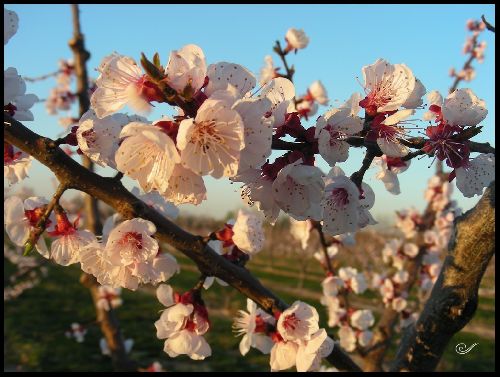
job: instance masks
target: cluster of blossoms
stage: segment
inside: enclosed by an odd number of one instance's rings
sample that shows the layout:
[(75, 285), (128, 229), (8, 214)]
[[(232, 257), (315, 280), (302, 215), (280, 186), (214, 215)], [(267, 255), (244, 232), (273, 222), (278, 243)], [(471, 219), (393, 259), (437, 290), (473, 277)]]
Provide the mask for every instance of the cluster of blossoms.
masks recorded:
[[(47, 258), (53, 259), (56, 263), (65, 266), (80, 262), (82, 270), (95, 275), (99, 283), (113, 287), (122, 287), (135, 290), (139, 283), (149, 283), (156, 284), (167, 280), (180, 269), (173, 255), (161, 251), (157, 241), (152, 237), (156, 231), (154, 224), (148, 221), (138, 218), (124, 221), (115, 226), (109, 222), (103, 232), (102, 240), (98, 241), (94, 234), (86, 230), (78, 230), (79, 217), (70, 223), (67, 213), (61, 209), (57, 209), (55, 214), (51, 213), (45, 224), (45, 229), (49, 236), (56, 238), (52, 243), (49, 251), (42, 234), (34, 246), (40, 254)], [(37, 197), (28, 198), (24, 202), (19, 198), (15, 196), (6, 199), (4, 203), (4, 220), (6, 232), (13, 243), (22, 247), (29, 239), (31, 234), (44, 214), (48, 203), (45, 199)]]
[[(39, 98), (33, 94), (26, 94), (26, 84), (15, 68), (9, 67), (4, 72), (4, 111), (19, 121), (31, 121), (34, 119), (30, 109)], [(32, 161), (32, 157), (15, 147), (4, 141), (4, 177), (10, 184), (14, 184), (22, 180), (27, 177), (27, 173)], [(18, 29), (19, 20), (17, 14), (4, 8), (4, 47), (16, 33)]]
[(98, 286), (98, 299), (96, 303), (96, 306), (106, 311), (120, 307), (124, 303), (120, 296), (121, 292), (121, 288), (115, 288), (107, 286)]
[(157, 330), (157, 337), (160, 339), (165, 339), (164, 350), (170, 357), (176, 357), (182, 354), (185, 354), (194, 360), (202, 360), (211, 355), (211, 348), (203, 336), (210, 329), (210, 322), (208, 317), (208, 313), (199, 291), (193, 290), (188, 291), (183, 294), (174, 293), (173, 289), (169, 285), (161, 284), (157, 289), (156, 294), (159, 302), (167, 308), (161, 314), (160, 319), (155, 322), (155, 326)]
[(346, 307), (346, 296), (351, 293), (358, 294), (364, 293), (368, 287), (365, 278), (364, 274), (358, 272), (357, 269), (350, 267), (343, 267), (338, 270), (338, 276), (333, 276), (330, 272), (322, 283), (322, 287), (323, 295), (321, 299), (321, 303), (326, 306), (328, 313), (328, 327), (339, 327), (338, 335), (340, 340), (340, 344), (346, 351), (351, 352), (355, 350), (357, 346), (365, 347), (369, 345), (373, 337), (373, 333), (369, 329), (374, 323), (374, 318), (371, 310), (357, 310), (352, 307)]
[(73, 62), (62, 59), (59, 62), (59, 69), (56, 77), (57, 87), (52, 88), (46, 100), (45, 105), (48, 114), (55, 115), (60, 111), (69, 111), (77, 98), (76, 94), (71, 91), (71, 82), (75, 72)]
[[(462, 49), (462, 54), (469, 55), (472, 59), (476, 59), (478, 63), (483, 63), (484, 59), (484, 52), (487, 45), (486, 41), (478, 42), (478, 37), (486, 28), (485, 22), (469, 19), (466, 23), (466, 27), (471, 33), (471, 35), (467, 37)], [(458, 72), (453, 68), (450, 69), (449, 75), (458, 79), (459, 80), (471, 81), (475, 78), (476, 74), (475, 70), (470, 61)]]
[(70, 339), (74, 338), (78, 343), (83, 343), (85, 339), (85, 335), (87, 334), (87, 329), (83, 326), (80, 324), (75, 322), (71, 324), (71, 326), (69, 330), (65, 331), (65, 336)]
[(478, 125), (486, 116), (488, 112), (485, 107), (485, 102), (477, 97), (470, 89), (459, 89), (451, 93), (445, 100), (437, 91), (429, 92), (428, 97), (430, 105), (428, 113), (424, 114), (424, 118), (433, 119), (436, 125), (427, 127), (425, 132), (428, 137), (423, 148), (425, 152), (446, 163), (450, 167), (454, 169), (450, 175), (450, 181), (456, 177), (456, 185), (465, 197), (469, 197), (482, 194), (483, 190), (494, 178), (495, 154), (480, 154), (471, 161), (469, 140), (460, 138), (464, 133)]
[(452, 232), (454, 219), (461, 214), (461, 210), (457, 207), (457, 203), (451, 200), (452, 186), (446, 181), (437, 176), (433, 176), (429, 181), (425, 197), (428, 202), (430, 207), (436, 212), (435, 219), (432, 227), (424, 232), (424, 252), (421, 269), (417, 281), (421, 296), (424, 296), (430, 292), (440, 272), (442, 264), (442, 257), (443, 251), (446, 251)]
[(288, 369), (295, 366), (298, 372), (316, 371), (320, 369), (321, 360), (329, 355), (333, 351), (334, 342), (327, 334), (325, 329), (319, 327), (319, 316), (315, 308), (301, 301), (296, 301), (285, 311), (276, 313), (274, 317), (259, 309), (253, 301), (247, 299), (247, 312), (240, 310), (233, 326), (238, 335), (243, 335), (239, 348), (242, 355), (246, 355), (251, 347), (257, 349), (264, 354), (270, 354), (270, 361), (271, 371), (278, 371)]

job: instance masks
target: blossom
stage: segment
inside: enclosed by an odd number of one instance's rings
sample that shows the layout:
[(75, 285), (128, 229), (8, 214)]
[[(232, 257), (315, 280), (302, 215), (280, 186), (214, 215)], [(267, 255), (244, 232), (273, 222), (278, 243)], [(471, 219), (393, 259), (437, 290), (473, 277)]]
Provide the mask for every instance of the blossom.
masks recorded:
[[(10, 240), (17, 246), (24, 246), (28, 240), (31, 232), (38, 223), (46, 208), (48, 201), (41, 197), (30, 197), (23, 202), (18, 196), (10, 196), (4, 202), (4, 220), (5, 230)], [(35, 247), (40, 254), (46, 258), (50, 257), (44, 237), (40, 235)], [(55, 219), (52, 215), (52, 220), (48, 219), (47, 226)]]
[(484, 120), (488, 112), (486, 108), (485, 101), (480, 99), (473, 93), (471, 89), (466, 88), (464, 89), (458, 89), (448, 95), (443, 104), (442, 111), (443, 116), (447, 123), (451, 125), (472, 126), (479, 124), (483, 120)]
[(169, 179), (173, 172), (175, 164), (180, 162), (180, 158), (175, 145), (174, 141), (157, 126), (136, 122), (131, 122), (122, 129), (120, 133), (120, 138), (123, 139), (115, 155), (117, 169), (125, 174), (138, 181), (142, 189), (147, 192), (153, 190), (157, 190), (161, 193), (167, 189), (169, 183)]
[(323, 219), (324, 231), (334, 236), (349, 232), (353, 232), (369, 224), (375, 223), (368, 211), (374, 204), (374, 194), (370, 187), (364, 183), (361, 184), (363, 195), (362, 197), (359, 189), (350, 179), (345, 176), (343, 170), (337, 167), (333, 167), (326, 178), (326, 184), (322, 206), (324, 210)]
[(357, 339), (360, 346), (364, 347), (369, 346), (373, 338), (373, 332), (366, 330), (367, 331), (362, 331), (357, 334)]
[(407, 146), (400, 142), (400, 139), (404, 139), (407, 131), (398, 124), (416, 112), (412, 109), (406, 109), (404, 110), (400, 110), (385, 118), (381, 115), (378, 116), (372, 121), (371, 128), (366, 137), (370, 140), (374, 140), (384, 154), (390, 157), (402, 157), (408, 155), (409, 149)]
[(219, 62), (211, 65), (208, 68), (207, 75), (209, 80), (204, 92), (207, 97), (212, 97), (214, 93), (220, 90), (234, 90), (236, 99), (242, 98), (246, 94), (255, 88), (256, 82), (255, 76), (246, 68), (238, 64), (227, 62)]
[(26, 84), (15, 68), (9, 67), (4, 72), (4, 111), (18, 121), (33, 121), (34, 119), (33, 115), (29, 109), (38, 101), (38, 97), (33, 94), (25, 94), (26, 90)]
[(375, 319), (371, 310), (356, 310), (351, 314), (350, 319), (351, 325), (356, 328), (363, 331), (367, 329), (373, 325), (375, 321)]
[(266, 55), (264, 61), (265, 59), (265, 65), (261, 68), (260, 72), (259, 83), (262, 87), (263, 86), (267, 83), (273, 79), (277, 77), (277, 70), (280, 68), (275, 68), (274, 65), (272, 56), (268, 55)]
[(81, 266), (84, 271), (93, 274), (101, 284), (116, 287), (122, 287), (133, 290), (137, 289), (139, 283), (148, 283), (157, 284), (168, 279), (180, 270), (175, 258), (167, 253), (159, 253), (158, 243), (152, 236), (156, 231), (155, 224), (140, 218), (135, 218), (130, 220), (126, 220), (111, 230), (104, 245), (95, 242), (82, 251)]
[(433, 210), (438, 211), (442, 211), (450, 202), (453, 189), (453, 185), (449, 182), (436, 175), (429, 179), (427, 188), (424, 194), (425, 200), (431, 204)]
[(309, 341), (300, 343), (298, 350), (297, 349), (296, 364), (297, 372), (317, 371), (320, 367), (321, 360), (326, 357), (332, 352), (334, 345), (334, 341), (329, 337), (324, 329), (320, 329), (313, 335)]
[(168, 63), (165, 69), (166, 81), (170, 87), (174, 89), (180, 94), (188, 94), (192, 95), (201, 89), (204, 83), (207, 72), (206, 60), (202, 50), (198, 45), (190, 44), (182, 47), (180, 50), (172, 51), (170, 54)]
[(341, 307), (339, 299), (337, 297), (329, 296), (323, 296), (321, 299), (321, 303), (327, 307), (328, 317), (328, 327), (334, 327), (338, 326), (345, 317), (347, 312), (346, 309)]
[(200, 107), (195, 118), (185, 119), (180, 124), (177, 140), (177, 146), (181, 152), (181, 161), (184, 167), (200, 175), (205, 175), (209, 174), (216, 178), (236, 175), (240, 157), (240, 152), (245, 146), (243, 138), (243, 122), (238, 112), (229, 108), (223, 100), (208, 99)]
[(495, 154), (479, 154), (478, 156), (455, 170), (456, 180), (456, 185), (465, 197), (472, 197), (475, 195), (482, 195), (483, 189), (488, 186), (495, 178)]
[(251, 347), (255, 348), (264, 354), (269, 354), (274, 344), (271, 338), (267, 334), (266, 329), (268, 325), (275, 325), (275, 319), (271, 316), (259, 308), (257, 306), (251, 299), (247, 299), (247, 312), (239, 309), (238, 316), (233, 323), (233, 328), (237, 333), (238, 336), (243, 335), (239, 345), (240, 353), (244, 356), (247, 354)]
[(322, 283), (321, 283), (323, 291), (323, 295), (327, 297), (336, 297), (338, 293), (339, 289), (343, 288), (344, 286), (344, 282), (341, 278), (333, 276), (329, 276), (324, 279)]
[(280, 212), (280, 208), (273, 195), (273, 182), (272, 178), (262, 174), (261, 169), (249, 169), (231, 179), (237, 182), (243, 182), (244, 184), (241, 190), (241, 197), (250, 206), (256, 203), (258, 210), (262, 211), (266, 219), (272, 224), (274, 224), (278, 217)]
[(295, 162), (286, 166), (280, 170), (272, 185), (274, 200), (278, 206), (296, 220), (304, 220), (308, 219), (321, 220), (322, 214), (321, 202), (323, 194), (324, 184), (321, 171), (317, 167), (301, 164), (302, 160), (300, 159)]
[(286, 51), (296, 50), (306, 48), (309, 43), (309, 38), (302, 29), (290, 28), (287, 32), (285, 38), (287, 42)]
[(375, 176), (376, 179), (380, 179), (384, 184), (385, 188), (391, 193), (395, 195), (400, 194), (400, 188), (399, 181), (397, 175), (407, 170), (411, 163), (412, 160), (404, 161), (400, 158), (389, 157), (385, 155), (380, 156), (382, 157), (374, 157), (374, 164), (379, 165), (380, 169), (378, 173)]
[(161, 194), (166, 199), (173, 202), (176, 205), (187, 203), (197, 205), (207, 198), (206, 189), (203, 179), (200, 176), (189, 169), (184, 168), (182, 164), (178, 163), (174, 167), (166, 188)]
[(402, 312), (407, 306), (407, 300), (401, 297), (397, 297), (393, 299), (391, 303), (393, 310), (397, 311), (398, 312)]
[(234, 103), (232, 107), (240, 116), (243, 123), (243, 137), (244, 147), (241, 151), (238, 169), (239, 173), (250, 168), (260, 168), (273, 151), (271, 149), (274, 118), (267, 115), (272, 106), (271, 100), (265, 97), (258, 97), (256, 98), (243, 98)]
[(297, 240), (301, 242), (301, 246), (303, 250), (306, 250), (308, 246), (308, 241), (310, 237), (313, 226), (310, 220), (302, 221), (297, 221), (290, 217), (290, 232), (293, 237)]
[(233, 233), (232, 239), (235, 245), (242, 251), (250, 255), (254, 255), (259, 252), (263, 248), (265, 240), (262, 224), (262, 220), (256, 215), (245, 211), (239, 210), (237, 218), (232, 228)]
[(121, 292), (121, 288), (116, 288), (105, 286), (100, 285), (98, 288), (98, 299), (96, 303), (96, 306), (108, 312), (112, 308), (116, 308), (122, 305), (123, 302), (120, 296)]
[(426, 94), (426, 89), (419, 79), (415, 78), (415, 85), (413, 90), (407, 100), (401, 105), (407, 109), (415, 109), (421, 106), (423, 103), (422, 97)]
[(328, 97), (327, 92), (323, 84), (318, 80), (316, 80), (309, 86), (308, 91), (308, 96), (310, 96), (313, 101), (317, 102), (322, 105), (326, 105), (328, 102)]
[(4, 46), (7, 44), (10, 39), (11, 38), (16, 34), (18, 29), (19, 19), (17, 13), (13, 11), (8, 10), (4, 7)]
[(114, 53), (105, 57), (97, 70), (100, 74), (96, 81), (97, 88), (92, 95), (90, 100), (92, 108), (95, 110), (97, 117), (102, 118), (115, 112), (128, 105), (138, 112), (148, 112), (150, 109), (150, 102), (153, 101), (163, 102), (163, 95), (159, 88), (146, 77), (133, 59), (129, 57)]
[(285, 123), (286, 114), (288, 113), (288, 109), (295, 95), (295, 88), (292, 82), (286, 78), (278, 77), (267, 83), (262, 89), (259, 95), (259, 98), (268, 98), (271, 102), (271, 107), (267, 115), (270, 116), (272, 115), (274, 119), (273, 127), (277, 128), (281, 126)]
[(15, 184), (22, 180), (28, 176), (28, 169), (30, 168), (33, 157), (32, 157), (23, 151), (20, 150), (16, 147), (4, 141), (4, 178), (11, 184)]
[(383, 113), (396, 110), (407, 102), (415, 88), (415, 78), (411, 70), (405, 64), (391, 64), (383, 59), (378, 59), (371, 65), (362, 67), (362, 71), (364, 79), (364, 86), (367, 96), (359, 103), (369, 115), (373, 116), (379, 113)]
[(350, 107), (353, 105), (357, 107), (356, 102), (359, 102), (359, 95), (356, 93), (351, 96), (349, 101), (345, 103), (339, 108), (334, 108), (318, 118), (316, 122), (315, 137), (318, 138), (318, 144), (319, 152), (324, 159), (333, 167), (338, 162), (343, 162), (347, 160), (348, 156), (349, 144), (344, 140), (349, 136), (353, 135), (361, 131), (363, 127), (363, 121), (357, 115), (357, 108)]
[(404, 270), (399, 270), (393, 275), (392, 279), (395, 283), (399, 284), (403, 284), (407, 282), (409, 278), (409, 274), (408, 271)]
[(288, 342), (280, 341), (275, 343), (270, 353), (270, 361), (271, 371), (278, 371), (288, 369), (295, 365), (296, 365), (298, 348), (299, 348), (298, 344), (294, 342)]
[(455, 137), (461, 129), (459, 126), (452, 126), (447, 123), (443, 122), (435, 126), (430, 126), (426, 128), (425, 132), (428, 137), (422, 149), (429, 154), (434, 154), (436, 158), (442, 161), (445, 160), (447, 165), (453, 168), (459, 167), (466, 163), (470, 154), (470, 150), (467, 141), (458, 141)]
[[(339, 249), (338, 245), (334, 244), (333, 244), (327, 247), (327, 253), (329, 258), (331, 259), (336, 255), (338, 254)], [(322, 265), (326, 266), (326, 261), (325, 256), (323, 251), (321, 250), (322, 251), (318, 251), (313, 254), (314, 258), (318, 260)]]
[(78, 128), (76, 134), (78, 145), (81, 151), (94, 162), (102, 166), (109, 166), (116, 169), (115, 154), (119, 147), (119, 136), (123, 126), (134, 121), (145, 121), (145, 118), (134, 116), (131, 117), (124, 114), (116, 113), (102, 118), (98, 118), (93, 110), (88, 110), (79, 121)]
[(172, 289), (168, 286), (162, 283), (157, 290), (157, 296), (160, 302), (168, 306), (162, 313), (159, 320), (154, 323), (157, 330), (157, 337), (160, 339), (166, 339), (164, 346), (164, 351), (171, 357), (176, 357), (182, 354), (187, 354), (192, 360), (202, 360), (211, 355), (211, 348), (202, 335), (206, 333), (210, 326), (208, 319), (208, 314), (203, 303), (196, 299), (192, 292), (189, 291), (182, 295), (174, 295)]
[[(427, 94), (427, 99), (429, 107), (429, 111), (423, 114), (423, 119), (426, 120), (431, 120), (436, 118), (439, 114), (438, 112), (434, 111), (431, 110), (431, 108), (435, 110), (437, 105), (440, 109), (443, 103), (443, 98), (439, 92), (440, 91), (434, 90)], [(434, 107), (432, 106), (435, 105)]]
[(357, 294), (362, 294), (367, 288), (367, 284), (363, 273), (358, 273), (357, 269), (350, 267), (344, 267), (339, 269), (338, 274), (339, 278), (343, 280), (345, 285), (345, 288)]
[(277, 323), (277, 329), (282, 338), (286, 341), (309, 340), (314, 333), (319, 330), (319, 316), (315, 308), (301, 301), (295, 301), (290, 307), (281, 313)]
[(75, 339), (78, 343), (82, 343), (87, 332), (87, 329), (78, 323), (77, 324), (76, 322), (71, 324), (71, 326), (70, 330), (65, 332), (66, 337), (70, 338), (74, 337)]
[(88, 245), (97, 242), (96, 236), (91, 232), (87, 230), (77, 230), (78, 217), (72, 224), (69, 221), (65, 212), (56, 213), (56, 223), (53, 231), (47, 232), (54, 237), (60, 236), (52, 242), (50, 252), (51, 258), (57, 263), (64, 266), (80, 262), (81, 258), (80, 251)]
[(340, 327), (338, 334), (340, 342), (340, 346), (348, 352), (353, 352), (356, 348), (356, 341), (357, 343), (356, 335), (355, 331), (349, 326), (345, 325)]

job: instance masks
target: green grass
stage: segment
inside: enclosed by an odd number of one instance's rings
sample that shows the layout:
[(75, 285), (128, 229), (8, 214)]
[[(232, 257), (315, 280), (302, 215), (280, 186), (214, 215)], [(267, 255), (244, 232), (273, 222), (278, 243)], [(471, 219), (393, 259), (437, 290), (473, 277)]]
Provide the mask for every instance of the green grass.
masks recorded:
[[(111, 362), (107, 356), (101, 355), (99, 347), (100, 332), (97, 326), (89, 292), (78, 281), (80, 272), (77, 266), (65, 267), (49, 265), (49, 275), (39, 286), (25, 292), (18, 298), (4, 303), (4, 364), (10, 370), (20, 366), (24, 371), (112, 371)], [(156, 360), (160, 361), (167, 371), (269, 371), (269, 357), (253, 349), (243, 358), (238, 351), (239, 338), (235, 337), (231, 329), (232, 321), (238, 309), (245, 309), (246, 298), (230, 287), (220, 287), (216, 282), (211, 289), (202, 293), (209, 311), (212, 326), (206, 337), (213, 350), (212, 356), (203, 361), (191, 361), (186, 355), (171, 359), (163, 351), (163, 341), (156, 338), (154, 323), (159, 317), (162, 306), (156, 299), (153, 288), (147, 288), (134, 292), (123, 290), (124, 305), (117, 312), (125, 338), (132, 338), (135, 342), (131, 356), (143, 368)], [(455, 335), (445, 352), (439, 370), (454, 371), (494, 371), (494, 339), (485, 339), (475, 334), (462, 332)], [(303, 294), (298, 296), (290, 292), (289, 288), (296, 288), (296, 278), (278, 275), (257, 269), (264, 259), (258, 259), (250, 264), (250, 268), (259, 277), (271, 283), (270, 288), (285, 301), (289, 303), (299, 299), (314, 305), (319, 311), (322, 326), (326, 325), (326, 311), (315, 299)], [(169, 281), (176, 291), (182, 292), (192, 287), (198, 279), (199, 273), (182, 268), (180, 273)], [(480, 304), (493, 306), (492, 310), (479, 310), (471, 323), (483, 326), (494, 326), (494, 298), (480, 298)], [(65, 337), (64, 333), (74, 321), (88, 326), (88, 331), (84, 344)], [(304, 282), (305, 290), (320, 293), (321, 272), (311, 261), (311, 273)], [(292, 258), (282, 258), (276, 270), (292, 275), (297, 269)], [(480, 343), (467, 355), (456, 355), (454, 348), (460, 342), (467, 344)], [(14, 270), (8, 261), (4, 262), (4, 283)], [(372, 293), (366, 293), (359, 300), (370, 300), (377, 296)], [(193, 266), (186, 258), (176, 255), (181, 264)], [(389, 353), (394, 353), (395, 345)]]

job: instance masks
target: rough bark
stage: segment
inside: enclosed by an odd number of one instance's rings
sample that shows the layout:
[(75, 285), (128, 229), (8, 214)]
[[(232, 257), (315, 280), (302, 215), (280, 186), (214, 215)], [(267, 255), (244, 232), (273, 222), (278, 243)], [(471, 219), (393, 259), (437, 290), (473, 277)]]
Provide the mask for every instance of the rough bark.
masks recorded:
[(478, 305), (478, 291), (480, 283), (489, 262), (494, 254), (495, 240), (495, 182), (492, 182), (488, 189), (475, 207), (455, 220), (454, 232), (448, 246), (448, 254), (444, 262), (442, 270), (427, 302), (416, 324), (411, 326), (405, 333), (400, 345), (394, 362), (390, 371), (434, 371), (442, 355), (451, 338), (465, 326), (473, 317)]

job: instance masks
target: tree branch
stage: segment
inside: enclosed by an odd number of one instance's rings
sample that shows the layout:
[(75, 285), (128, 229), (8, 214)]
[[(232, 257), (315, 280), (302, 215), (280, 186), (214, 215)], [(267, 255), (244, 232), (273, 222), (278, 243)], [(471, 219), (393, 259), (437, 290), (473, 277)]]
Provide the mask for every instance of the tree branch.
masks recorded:
[(409, 327), (402, 340), (392, 367), (391, 371), (434, 371), (447, 345), (455, 333), (459, 332), (472, 318), (477, 308), (478, 302), (478, 291), (481, 280), (495, 250), (495, 183), (492, 182), (476, 206), (455, 220), (454, 233), (448, 246), (448, 254), (444, 262), (441, 272), (428, 300), (416, 324)]
[(482, 20), (485, 24), (487, 29), (492, 32), (494, 33), (495, 31), (495, 27), (492, 25), (486, 20), (484, 15), (482, 15), (481, 18)]
[[(178, 227), (132, 194), (118, 181), (112, 178), (102, 177), (84, 168), (68, 156), (50, 139), (39, 136), (8, 115), (4, 113), (4, 122), (9, 122), (10, 126), (4, 128), (4, 140), (31, 155), (51, 170), (61, 183), (65, 183), (69, 187), (85, 192), (111, 206), (126, 219), (137, 217), (153, 222), (157, 228), (155, 237), (177, 249), (195, 262), (201, 272), (207, 276), (214, 276), (220, 278), (257, 303), (265, 310), (270, 313), (284, 310), (289, 306), (259, 282), (247, 269), (236, 265), (220, 256), (203, 242), (203, 237), (193, 235)], [(337, 345), (328, 359), (333, 365), (341, 369), (362, 371)]]

